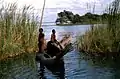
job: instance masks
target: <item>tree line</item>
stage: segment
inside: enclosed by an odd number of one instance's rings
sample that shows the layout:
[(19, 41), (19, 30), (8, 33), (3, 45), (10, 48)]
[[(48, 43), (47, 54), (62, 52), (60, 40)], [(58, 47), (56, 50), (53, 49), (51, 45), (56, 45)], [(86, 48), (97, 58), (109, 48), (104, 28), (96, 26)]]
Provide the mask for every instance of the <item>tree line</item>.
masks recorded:
[(57, 14), (58, 16), (56, 20), (56, 25), (57, 23), (62, 24), (66, 23), (69, 24), (88, 24), (95, 23), (93, 24), (98, 23), (100, 23), (102, 21), (104, 23), (106, 23), (107, 19), (107, 17), (110, 15), (106, 13), (100, 14), (102, 15), (97, 14), (93, 14), (89, 12), (84, 15), (80, 16), (79, 14), (75, 14), (70, 11), (68, 11), (64, 10), (64, 11)]

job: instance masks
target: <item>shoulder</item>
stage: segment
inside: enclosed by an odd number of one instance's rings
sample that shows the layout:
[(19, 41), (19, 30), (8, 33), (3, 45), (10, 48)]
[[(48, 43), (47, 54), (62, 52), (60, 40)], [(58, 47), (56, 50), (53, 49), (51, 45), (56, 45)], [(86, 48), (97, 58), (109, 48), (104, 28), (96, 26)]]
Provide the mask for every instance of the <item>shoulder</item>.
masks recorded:
[(48, 41), (47, 44), (48, 45), (52, 44), (52, 41)]
[(57, 36), (55, 34), (51, 34), (51, 36)]
[(46, 34), (42, 33), (39, 33), (39, 37), (44, 36)]
[(48, 41), (48, 43), (52, 43), (52, 41)]

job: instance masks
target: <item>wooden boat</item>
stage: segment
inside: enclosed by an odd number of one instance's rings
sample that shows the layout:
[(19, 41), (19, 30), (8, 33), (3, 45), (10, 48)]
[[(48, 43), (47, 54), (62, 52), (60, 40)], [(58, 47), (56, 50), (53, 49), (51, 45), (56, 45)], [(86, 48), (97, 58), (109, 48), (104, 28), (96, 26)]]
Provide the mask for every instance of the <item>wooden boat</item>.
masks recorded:
[[(61, 46), (64, 48), (61, 53), (60, 53), (56, 56), (55, 57), (51, 57), (48, 53), (45, 52), (42, 54), (37, 53), (36, 56), (36, 61), (44, 63), (45, 66), (46, 64), (46, 66), (55, 64), (56, 62), (60, 62), (61, 61), (63, 56), (67, 54), (68, 52), (72, 50), (72, 43), (70, 43), (71, 37), (66, 37), (68, 38), (63, 38), (62, 41), (60, 41)], [(54, 50), (53, 48), (52, 50)], [(52, 53), (52, 52), (51, 51), (51, 53)]]
[[(56, 76), (60, 79), (65, 79), (65, 70), (63, 56), (67, 54), (68, 52), (72, 51), (73, 48), (72, 43), (70, 43), (71, 38), (65, 38), (67, 39), (63, 38), (65, 39), (61, 40), (61, 42), (60, 42), (62, 46), (63, 47), (64, 47), (63, 51), (59, 54), (55, 57), (57, 58), (52, 57), (48, 54), (45, 52), (46, 53), (39, 55), (41, 54), (37, 54), (36, 57), (36, 59), (39, 63), (40, 61), (40, 71), (39, 71), (41, 78), (44, 78), (44, 73), (45, 67), (50, 71)], [(54, 50), (53, 48), (52, 50)]]

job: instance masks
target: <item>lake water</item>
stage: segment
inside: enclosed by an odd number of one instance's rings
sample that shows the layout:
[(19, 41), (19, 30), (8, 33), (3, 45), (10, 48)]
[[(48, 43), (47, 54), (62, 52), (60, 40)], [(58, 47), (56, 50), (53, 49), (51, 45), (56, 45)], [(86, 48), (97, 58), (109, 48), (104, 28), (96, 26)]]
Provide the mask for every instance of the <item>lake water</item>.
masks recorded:
[[(64, 56), (64, 66), (65, 70), (63, 73), (61, 68), (61, 73), (63, 77), (61, 77), (61, 79), (65, 78), (66, 79), (120, 79), (120, 67), (119, 63), (116, 62), (118, 61), (114, 61), (114, 63), (112, 63), (108, 61), (107, 63), (103, 61), (99, 62), (96, 62), (90, 59), (83, 55), (83, 53), (79, 52), (75, 49), (74, 50), (70, 52)], [(17, 58), (4, 61), (1, 61), (0, 64), (0, 79), (40, 79), (39, 66), (39, 62), (38, 64), (35, 60), (35, 55), (31, 55), (33, 54), (29, 55), (25, 55), (18, 57)], [(47, 40), (49, 40), (51, 32), (52, 29), (54, 28), (57, 32), (57, 39), (60, 40), (63, 36), (64, 34), (69, 33), (72, 35), (73, 39), (72, 41), (74, 42), (76, 40), (75, 38), (79, 35), (84, 34), (84, 32), (91, 26), (87, 25), (79, 25), (75, 26), (49, 26), (43, 27), (46, 37)], [(59, 79), (60, 76), (57, 75), (52, 73), (52, 72), (46, 69), (45, 70), (45, 74), (44, 72), (45, 79)]]

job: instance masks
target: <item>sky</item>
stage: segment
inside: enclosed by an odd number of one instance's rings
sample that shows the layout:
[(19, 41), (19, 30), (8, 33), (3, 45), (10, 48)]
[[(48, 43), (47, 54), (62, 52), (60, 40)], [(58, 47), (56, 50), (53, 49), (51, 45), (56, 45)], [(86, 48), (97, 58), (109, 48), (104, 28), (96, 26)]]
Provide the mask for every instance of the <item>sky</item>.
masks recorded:
[[(105, 9), (108, 5), (109, 4), (114, 0), (46, 0), (46, 3), (44, 15), (44, 21), (47, 22), (49, 22), (47, 21), (51, 22), (55, 21), (57, 17), (57, 13), (58, 13), (64, 10), (72, 11), (75, 15), (76, 14), (82, 15), (88, 12), (93, 12), (93, 8), (95, 4), (95, 9), (94, 13), (100, 14), (104, 12)], [(0, 4), (3, 3), (14, 3), (16, 2), (19, 8), (21, 8), (25, 5), (30, 5), (34, 7), (35, 11), (34, 11), (35, 13), (40, 15), (41, 11), (41, 9), (43, 5), (44, 0), (0, 0)]]

